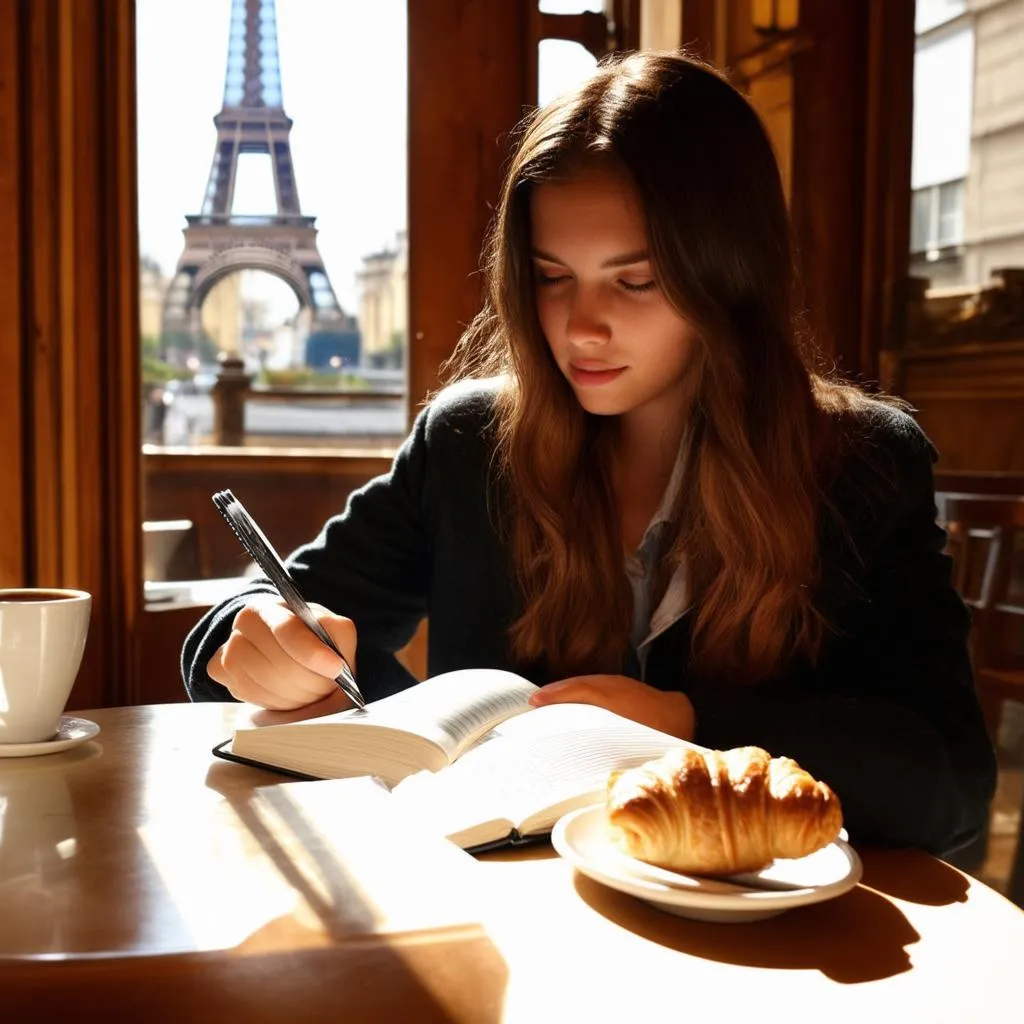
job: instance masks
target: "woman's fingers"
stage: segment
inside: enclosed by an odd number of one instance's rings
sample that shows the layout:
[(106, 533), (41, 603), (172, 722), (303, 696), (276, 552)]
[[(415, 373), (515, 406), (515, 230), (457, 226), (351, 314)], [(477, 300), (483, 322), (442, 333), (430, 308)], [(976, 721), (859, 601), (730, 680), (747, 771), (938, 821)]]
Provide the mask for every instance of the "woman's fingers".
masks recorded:
[[(211, 678), (225, 686), (235, 698), (273, 710), (288, 710), (313, 704), (322, 700), (337, 688), (334, 679), (341, 672), (342, 659), (305, 626), (280, 600), (270, 595), (253, 598), (236, 615), (230, 637), (209, 662), (207, 670)], [(313, 612), (351, 663), (356, 650), (356, 631), (350, 620), (333, 614), (320, 606), (312, 606)]]
[(235, 699), (275, 711), (288, 710), (302, 705), (273, 692), (254, 680), (247, 672), (236, 664), (230, 671), (225, 668), (223, 661), (224, 644), (215, 654), (208, 664), (207, 671), (210, 678), (222, 684)]
[(547, 684), (531, 696), (530, 703), (535, 706), (541, 706), (557, 703), (589, 703), (609, 706), (609, 700), (614, 700), (616, 695), (613, 688), (610, 693), (598, 683), (604, 677), (592, 676), (580, 676), (565, 679)]
[(600, 706), (621, 716), (682, 739), (692, 739), (696, 728), (694, 708), (688, 697), (679, 691), (662, 691), (632, 678), (619, 675), (600, 674), (575, 677), (551, 683), (543, 687), (530, 697), (531, 706), (539, 707), (559, 703), (576, 703)]
[[(268, 639), (262, 627), (266, 629), (273, 641), (270, 646), (284, 652), (291, 661), (316, 676), (333, 679), (342, 672), (342, 659), (305, 626), (281, 601), (269, 597), (249, 603), (236, 616), (234, 628), (253, 638), (270, 657), (273, 652), (265, 649)], [(318, 605), (313, 605), (312, 611), (350, 663), (354, 662), (356, 643), (356, 630), (351, 620), (335, 615)]]
[(232, 634), (226, 645), (225, 664), (230, 671), (233, 657), (255, 679), (271, 690), (291, 697), (305, 694), (308, 702), (321, 698), (334, 687), (333, 676), (311, 670), (294, 658), (281, 644), (273, 625), (278, 619), (278, 613), (282, 612), (300, 625), (314, 645), (321, 647), (333, 658), (337, 658), (286, 609), (269, 607), (247, 611), (243, 609), (236, 617)]
[(309, 703), (321, 698), (336, 685), (332, 681), (312, 673), (293, 662), (274, 642), (269, 632), (255, 637), (250, 633), (235, 629), (225, 644), (222, 660), (228, 674), (246, 675), (274, 694), (291, 702)]

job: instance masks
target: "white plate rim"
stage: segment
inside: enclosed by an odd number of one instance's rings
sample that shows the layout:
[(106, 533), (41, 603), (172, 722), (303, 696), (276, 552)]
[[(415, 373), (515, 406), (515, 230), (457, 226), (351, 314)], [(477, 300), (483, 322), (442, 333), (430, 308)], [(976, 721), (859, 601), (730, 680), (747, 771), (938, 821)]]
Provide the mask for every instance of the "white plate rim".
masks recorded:
[(754, 911), (778, 911), (832, 899), (852, 889), (862, 878), (862, 864), (855, 850), (845, 840), (838, 838), (832, 842), (847, 858), (850, 868), (843, 878), (824, 885), (792, 890), (748, 890), (726, 894), (671, 887), (641, 877), (633, 878), (604, 870), (577, 850), (573, 842), (570, 830), (586, 817), (604, 813), (604, 805), (595, 804), (566, 813), (556, 824), (552, 832), (552, 843), (557, 852), (583, 874), (610, 887), (656, 904), (745, 914)]
[(35, 756), (58, 753), (90, 740), (100, 733), (100, 726), (91, 720), (75, 715), (62, 715), (57, 734), (52, 739), (30, 743), (0, 744), (0, 758), (9, 758)]

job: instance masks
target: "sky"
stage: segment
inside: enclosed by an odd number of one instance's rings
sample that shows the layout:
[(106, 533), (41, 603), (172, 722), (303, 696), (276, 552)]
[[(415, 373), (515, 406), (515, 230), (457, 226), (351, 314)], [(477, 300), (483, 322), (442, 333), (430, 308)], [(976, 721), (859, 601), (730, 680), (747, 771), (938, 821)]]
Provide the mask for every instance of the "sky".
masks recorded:
[[(407, 79), (406, 0), (277, 0), (278, 38), (284, 110), (292, 118), (291, 147), (302, 212), (317, 217), (318, 243), (331, 281), (342, 307), (353, 314), (358, 307), (355, 274), (363, 257), (392, 244), (397, 230), (406, 228)], [(157, 261), (166, 275), (170, 276), (183, 249), (184, 215), (200, 213), (217, 137), (212, 118), (222, 107), (231, 3), (227, 0), (137, 0), (139, 215), (141, 252)], [(544, 41), (540, 50), (539, 97), (543, 103), (587, 75), (595, 62), (579, 45), (560, 41)], [(268, 163), (252, 158), (238, 171), (237, 212), (273, 212)], [(295, 312), (295, 299), (287, 285), (275, 280), (267, 297), (273, 312), (283, 317)], [(542, 0), (541, 8), (555, 13), (600, 8), (600, 0)]]
[[(355, 274), (362, 257), (389, 245), (406, 223), (406, 0), (277, 0), (277, 17), (284, 111), (292, 118), (291, 147), (302, 212), (317, 217), (318, 243), (335, 291), (345, 310), (356, 310)], [(141, 250), (171, 275), (183, 248), (184, 215), (200, 213), (217, 137), (212, 119), (222, 106), (231, 0), (137, 0), (139, 214)], [(252, 206), (253, 191), (271, 191), (268, 178), (265, 189), (254, 190), (249, 182), (238, 181)]]

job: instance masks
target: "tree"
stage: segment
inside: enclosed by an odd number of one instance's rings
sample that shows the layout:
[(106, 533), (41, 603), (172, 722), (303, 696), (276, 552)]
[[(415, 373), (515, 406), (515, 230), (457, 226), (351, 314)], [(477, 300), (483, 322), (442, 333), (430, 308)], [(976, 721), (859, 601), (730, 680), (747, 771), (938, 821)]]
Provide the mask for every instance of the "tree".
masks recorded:
[(148, 387), (163, 384), (179, 376), (181, 371), (161, 358), (161, 341), (153, 336), (145, 336), (141, 338), (142, 376), (143, 384)]

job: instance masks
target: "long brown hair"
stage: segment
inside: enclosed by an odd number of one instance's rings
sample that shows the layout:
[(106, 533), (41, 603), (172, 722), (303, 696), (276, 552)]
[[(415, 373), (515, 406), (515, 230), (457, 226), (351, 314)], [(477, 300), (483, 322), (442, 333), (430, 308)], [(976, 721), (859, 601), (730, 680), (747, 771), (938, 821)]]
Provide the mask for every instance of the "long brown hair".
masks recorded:
[(552, 357), (538, 321), (530, 252), (530, 197), (536, 185), (566, 176), (586, 161), (612, 160), (630, 176), (641, 197), (656, 282), (675, 309), (697, 329), (693, 403), (689, 418), (686, 480), (672, 515), (671, 542), (659, 575), (662, 590), (674, 566), (684, 560), (695, 610), (691, 663), (698, 674), (753, 681), (769, 677), (793, 654), (816, 657), (825, 626), (812, 601), (820, 566), (816, 534), (824, 502), (818, 466), (832, 435), (830, 413), (869, 401), (860, 392), (817, 375), (802, 350), (789, 220), (777, 165), (764, 127), (746, 100), (714, 69), (684, 54), (645, 52), (606, 63), (578, 90), (533, 113), (521, 127), (485, 253), (486, 302), (463, 336), (449, 369), (450, 377), (503, 375), (496, 408), (497, 461), (507, 503), (505, 524), (523, 609), (510, 634), (512, 655), (522, 663), (543, 665), (553, 675), (622, 670), (632, 623), (632, 596), (626, 576), (610, 474), (609, 421), (583, 411)]

